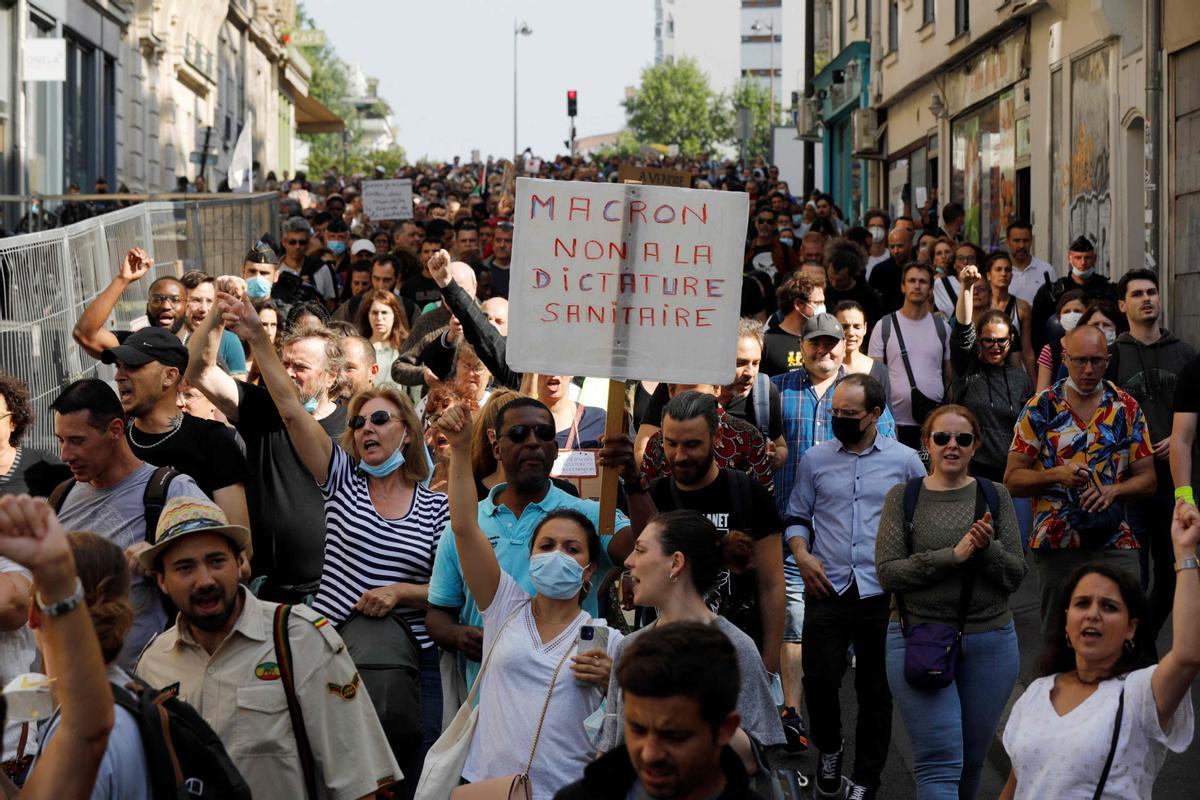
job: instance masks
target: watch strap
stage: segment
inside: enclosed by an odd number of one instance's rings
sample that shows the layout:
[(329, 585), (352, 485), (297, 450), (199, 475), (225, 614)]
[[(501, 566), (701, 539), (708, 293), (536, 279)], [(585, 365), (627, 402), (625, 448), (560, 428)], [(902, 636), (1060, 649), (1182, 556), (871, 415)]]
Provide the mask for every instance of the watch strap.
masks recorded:
[(64, 599), (48, 604), (43, 601), (40, 592), (35, 593), (35, 602), (40, 612), (43, 616), (51, 618), (60, 616), (74, 610), (84, 603), (84, 592), (81, 580), (76, 576), (74, 592)]

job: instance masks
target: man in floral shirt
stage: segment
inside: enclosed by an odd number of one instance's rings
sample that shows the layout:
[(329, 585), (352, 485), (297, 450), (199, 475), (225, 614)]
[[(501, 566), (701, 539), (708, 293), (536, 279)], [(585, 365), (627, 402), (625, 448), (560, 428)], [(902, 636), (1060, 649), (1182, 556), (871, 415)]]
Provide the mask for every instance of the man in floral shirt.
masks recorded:
[(1043, 630), (1047, 629), (1058, 590), (1064, 578), (1079, 565), (1094, 560), (1109, 561), (1139, 578), (1138, 544), (1124, 518), (1124, 501), (1153, 494), (1156, 484), (1150, 439), (1144, 415), (1133, 397), (1103, 378), (1109, 358), (1105, 337), (1097, 327), (1079, 326), (1064, 338), (1063, 357), (1069, 376), (1031, 398), (1018, 419), (1006, 469), (1005, 484), (1013, 495), (1035, 497), (1034, 529), (1030, 544), (1040, 588)]

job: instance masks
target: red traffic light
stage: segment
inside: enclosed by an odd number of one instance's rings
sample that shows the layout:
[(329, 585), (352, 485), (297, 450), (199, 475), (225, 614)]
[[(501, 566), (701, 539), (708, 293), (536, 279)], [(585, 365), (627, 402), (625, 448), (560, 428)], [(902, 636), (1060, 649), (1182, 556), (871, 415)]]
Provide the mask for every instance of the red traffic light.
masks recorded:
[(567, 90), (567, 112), (569, 117), (575, 117), (577, 114), (577, 92), (574, 90)]

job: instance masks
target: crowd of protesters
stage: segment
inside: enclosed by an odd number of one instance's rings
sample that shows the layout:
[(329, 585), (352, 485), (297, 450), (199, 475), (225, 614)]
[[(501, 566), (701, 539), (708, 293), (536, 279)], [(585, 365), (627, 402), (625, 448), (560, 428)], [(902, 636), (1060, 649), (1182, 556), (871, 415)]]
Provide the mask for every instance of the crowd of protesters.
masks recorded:
[[(885, 775), (895, 706), (909, 734), (918, 797), (976, 797), (988, 750), (999, 735), (1013, 767), (1002, 797), (1148, 797), (1168, 752), (1188, 748), (1194, 725), (1190, 687), (1200, 669), (1200, 516), (1192, 491), (1199, 401), (1182, 388), (1200, 381), (1200, 356), (1162, 326), (1158, 274), (1131, 267), (1114, 283), (1096, 271), (1093, 242), (1075, 238), (1063, 271), (1033, 256), (1033, 226), (1014, 219), (1002, 247), (989, 253), (964, 237), (963, 209), (953, 203), (897, 218), (877, 208), (848, 220), (829, 194), (795, 195), (773, 166), (673, 164), (696, 171), (693, 187), (750, 194), (734, 381), (727, 386), (631, 382), (622, 433), (606, 433), (605, 388), (582, 376), (515, 373), (506, 358), (514, 236), (512, 164), (403, 168), (414, 185), (414, 218), (381, 222), (364, 214), (360, 180), (267, 177), (280, 199), (280, 238), (249, 242), (240, 275), (177, 274), (135, 247), (77, 321), (73, 336), (86, 354), (116, 368), (113, 383), (84, 378), (63, 387), (52, 403), (57, 454), (22, 446), (33, 417), (25, 376), (0, 373), (0, 675), (11, 691), (3, 739), (4, 792), (25, 797), (149, 798), (209, 782), (236, 798), (393, 798), (774, 798), (781, 782), (808, 785), (780, 756), (812, 749), (814, 798), (889, 797)], [(1033, 683), (1010, 704), (1022, 664), (1010, 598), (1026, 580), (1036, 581), (1045, 643)], [(561, 473), (560, 453), (587, 451), (620, 478), (617, 514), (607, 527), (585, 484)], [(163, 732), (138, 715), (146, 703), (209, 744), (206, 759), (162, 760)], [(615, 181), (620, 162), (563, 158), (539, 164), (542, 178)], [(146, 326), (132, 332), (107, 326), (124, 292), (146, 282)], [(847, 758), (840, 691), (850, 669), (857, 695), (853, 764)], [(1158, 653), (1159, 631), (1171, 623), (1171, 649)], [(41, 693), (53, 714), (30, 713)]]

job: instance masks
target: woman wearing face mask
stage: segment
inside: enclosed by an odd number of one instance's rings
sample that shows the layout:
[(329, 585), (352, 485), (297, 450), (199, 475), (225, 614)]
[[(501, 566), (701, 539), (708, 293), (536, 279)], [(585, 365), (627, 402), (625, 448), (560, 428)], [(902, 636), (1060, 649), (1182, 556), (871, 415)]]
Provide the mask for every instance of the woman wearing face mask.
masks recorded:
[(574, 510), (563, 509), (546, 514), (532, 534), (529, 575), (536, 592), (532, 598), (499, 566), (493, 547), (479, 526), (477, 493), (470, 460), (472, 427), (470, 415), (459, 405), (445, 411), (436, 423), (450, 441), (450, 512), (463, 577), (484, 618), (483, 668), (478, 681), (478, 721), (462, 776), (470, 783), (529, 771), (533, 800), (550, 800), (559, 789), (577, 779), (595, 752), (584, 728), (584, 720), (598, 710), (609, 683), (612, 661), (621, 637), (615, 629), (608, 632), (607, 647), (576, 655), (576, 642), (581, 626), (596, 624), (580, 606), (595, 576), (601, 545), (591, 521)]
[[(914, 769), (919, 798), (975, 798), (984, 760), (1020, 667), (1021, 658), (1008, 598), (1020, 585), (1027, 569), (1010, 496), (1004, 485), (971, 477), (970, 464), (979, 447), (980, 427), (971, 411), (957, 404), (938, 407), (925, 421), (921, 437), (931, 459), (931, 475), (892, 488), (886, 496), (876, 542), (876, 564), (881, 588), (896, 595), (885, 648), (888, 683), (912, 741)], [(906, 673), (908, 640), (923, 635), (913, 626), (939, 624), (961, 632), (960, 653), (953, 679), (940, 689), (911, 685)], [(905, 495), (917, 490), (909, 527)]]
[(1090, 325), (1099, 329), (1104, 335), (1107, 344), (1111, 347), (1119, 334), (1127, 331), (1128, 327), (1127, 319), (1124, 314), (1120, 313), (1116, 305), (1113, 301), (1101, 298), (1092, 300), (1082, 314), (1079, 321), (1079, 325)]
[[(300, 461), (320, 486), (324, 499), (327, 529), (322, 577), (313, 607), (338, 626), (355, 613), (378, 618), (393, 615), (409, 627), (420, 650), (423, 730), (425, 749), (435, 741), (441, 728), (441, 687), (437, 651), (425, 628), (428, 586), (437, 545), (449, 516), (447, 497), (420, 485), (429, 475), (421, 425), (410, 400), (395, 387), (368, 387), (351, 398), (347, 410), (348, 427), (336, 443), (313, 415), (308, 413), (251, 305), (234, 301), (220, 305), (226, 324), (252, 345), (264, 383), (278, 409)], [(395, 754), (406, 777), (404, 784), (414, 786), (423, 758), (423, 752)]]
[(1200, 671), (1200, 584), (1197, 574), (1197, 546), (1200, 542), (1200, 514), (1193, 505), (1177, 505), (1171, 531), (1178, 581), (1172, 607), (1172, 649), (1156, 664), (1146, 662), (1142, 623), (1150, 611), (1134, 577), (1099, 561), (1079, 567), (1063, 584), (1060, 603), (1039, 662), (1039, 674), (1014, 705), (1002, 737), (1013, 767), (1001, 799), (1094, 797), (1149, 800), (1168, 751), (1184, 753), (1193, 738), (1194, 716), (1190, 687)]
[[(1061, 377), (1062, 364), (1062, 346), (1061, 337), (1056, 337), (1042, 347), (1037, 360), (1037, 376), (1035, 392), (1039, 393), (1049, 387)], [(1087, 305), (1087, 296), (1083, 290), (1076, 289), (1065, 292), (1059, 299), (1056, 310), (1056, 316), (1063, 333), (1068, 333), (1077, 326)]]
[(387, 291), (369, 290), (364, 296), (357, 313), (355, 322), (362, 336), (371, 342), (376, 354), (376, 362), (379, 368), (376, 384), (391, 383), (391, 365), (398, 356), (409, 333), (405, 311), (395, 295)]
[[(720, 535), (710, 520), (695, 511), (681, 510), (658, 515), (640, 534), (633, 552), (624, 563), (632, 582), (634, 601), (637, 605), (657, 609), (658, 616), (654, 622), (622, 639), (613, 657), (616, 662), (635, 637), (654, 626), (679, 622), (697, 622), (715, 626), (730, 639), (736, 649), (742, 682), (737, 708), (741, 718), (740, 730), (731, 745), (744, 758), (751, 752), (747, 737), (762, 746), (781, 745), (786, 740), (778, 711), (770, 690), (769, 679), (754, 641), (737, 627), (709, 609), (704, 598), (727, 565)], [(624, 742), (623, 698), (614, 672), (610, 679), (605, 717), (596, 747), (601, 752), (608, 752)]]

